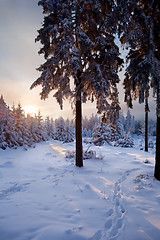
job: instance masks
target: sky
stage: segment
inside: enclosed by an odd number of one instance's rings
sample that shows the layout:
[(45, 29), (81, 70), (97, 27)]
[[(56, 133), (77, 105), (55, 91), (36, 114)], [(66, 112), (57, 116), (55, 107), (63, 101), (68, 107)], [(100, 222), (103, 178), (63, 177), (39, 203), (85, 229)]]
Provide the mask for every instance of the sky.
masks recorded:
[[(68, 101), (64, 101), (64, 109), (60, 110), (59, 106), (51, 92), (47, 100), (40, 100), (39, 94), (41, 90), (41, 87), (37, 87), (30, 91), (31, 84), (38, 78), (40, 73), (36, 70), (44, 61), (43, 56), (39, 55), (37, 51), (41, 48), (39, 42), (34, 43), (37, 36), (37, 30), (41, 28), (43, 20), (42, 8), (38, 4), (38, 0), (0, 0), (0, 56), (0, 94), (2, 94), (6, 102), (9, 106), (16, 105), (20, 102), (25, 111), (31, 111), (31, 113), (36, 113), (40, 110), (44, 118), (47, 116), (53, 117), (53, 119), (57, 118), (60, 116), (72, 118), (73, 117), (70, 105)], [(92, 113), (96, 114), (96, 108), (94, 103), (90, 104), (83, 104), (83, 115), (91, 115)], [(144, 114), (144, 106), (134, 103), (134, 109), (131, 113), (135, 113), (137, 118), (142, 118)], [(126, 105), (123, 101), (124, 97), (122, 84), (120, 84), (120, 98), (121, 106), (125, 115), (127, 110)], [(155, 104), (152, 100), (150, 104), (151, 111), (150, 116), (154, 119), (155, 113)], [(120, 74), (121, 80), (123, 80), (123, 74)]]

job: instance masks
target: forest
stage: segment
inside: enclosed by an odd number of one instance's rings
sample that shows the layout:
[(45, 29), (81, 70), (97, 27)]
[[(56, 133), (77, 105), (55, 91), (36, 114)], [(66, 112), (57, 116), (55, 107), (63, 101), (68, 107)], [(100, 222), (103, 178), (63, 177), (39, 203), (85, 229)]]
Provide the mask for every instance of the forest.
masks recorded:
[[(1, 60), (2, 75), (2, 83), (9, 83), (9, 77), (14, 86), (8, 99), (17, 102), (16, 97), (20, 91), (20, 85), (25, 88), (29, 84), (28, 88), (34, 93), (34, 89), (38, 86), (38, 94), (37, 99), (45, 100), (52, 95), (62, 111), (66, 103), (70, 103), (73, 113), (73, 119), (65, 119), (59, 115), (57, 119), (51, 118), (56, 110), (54, 103), (50, 105), (53, 112), (44, 117), (40, 110), (35, 114), (28, 114), (24, 111), (21, 101), (16, 105), (9, 106), (6, 101), (9, 91), (2, 90), (0, 100), (0, 233), (0, 239), (5, 240), (130, 240), (160, 240), (160, 234), (160, 63), (160, 0), (37, 0), (38, 6), (34, 7), (35, 1), (29, 0), (0, 1), (2, 6), (1, 19), (11, 27), (4, 39), (5, 30), (2, 26), (0, 44), (6, 43), (1, 55), (6, 65)], [(42, 57), (36, 70), (34, 58), (25, 51), (25, 42), (35, 41), (39, 50), (35, 50)], [(86, 102), (94, 102), (97, 114), (83, 116), (82, 108)], [(29, 32), (35, 26), (31, 16), (38, 17), (36, 7), (41, 11), (42, 22), (39, 18), (39, 28), (34, 36)], [(144, 106), (141, 115), (145, 119), (138, 119), (134, 105), (134, 101)], [(18, 26), (23, 17), (22, 10), (28, 6), (34, 6), (27, 13), (22, 25)], [(154, 99), (155, 107), (155, 114), (151, 116), (150, 111), (150, 98)], [(22, 71), (29, 66), (37, 71), (35, 77), (27, 72)], [(126, 103), (127, 113), (122, 111), (122, 101)], [(22, 92), (22, 100), (24, 104), (28, 97)], [(12, 26), (13, 14), (17, 15), (16, 22)], [(8, 61), (6, 57), (7, 51), (12, 62)], [(123, 89), (123, 101), (120, 97), (121, 88)], [(19, 56), (20, 45), (24, 49)], [(15, 50), (12, 44), (15, 39), (16, 45)], [(20, 77), (21, 81), (17, 81), (17, 72)], [(17, 58), (22, 65), (16, 63)]]
[[(156, 101), (156, 114), (157, 118), (156, 127), (156, 142), (155, 171), (154, 175), (156, 179), (160, 180), (160, 153), (158, 150), (160, 143), (160, 53), (159, 39), (160, 35), (159, 1), (155, 0), (149, 1), (120, 0), (114, 1), (92, 0), (86, 1), (80, 0), (70, 1), (72, 0), (60, 1), (42, 0), (37, 3), (43, 8), (44, 20), (35, 41), (42, 43), (38, 53), (43, 55), (45, 62), (37, 69), (40, 73), (38, 79), (34, 81), (30, 88), (41, 86), (40, 98), (44, 100), (49, 96), (50, 92), (54, 91), (54, 96), (59, 104), (60, 108), (63, 109), (63, 100), (69, 99), (75, 109), (76, 166), (83, 167), (82, 124), (82, 103), (86, 103), (87, 101), (96, 102), (97, 113), (103, 114), (111, 124), (116, 125), (116, 121), (119, 116), (120, 106), (118, 84), (120, 80), (118, 72), (125, 70), (125, 76), (123, 80), (124, 92), (124, 100), (129, 108), (133, 108), (133, 100), (139, 99), (139, 103), (145, 102), (145, 124), (148, 125), (148, 115), (149, 109), (148, 100), (151, 88)], [(126, 56), (122, 59), (117, 40), (118, 39), (123, 47), (127, 52)], [(145, 127), (145, 148), (147, 152), (148, 131)], [(124, 69), (124, 63), (127, 67)]]
[[(38, 115), (32, 116), (29, 114), (25, 115), (23, 108), (20, 103), (16, 106), (9, 107), (5, 102), (3, 95), (1, 95), (0, 102), (0, 148), (4, 149), (9, 148), (16, 148), (19, 146), (23, 146), (26, 151), (28, 147), (35, 147), (35, 144), (39, 142), (46, 141), (50, 139), (58, 140), (64, 142), (70, 142), (75, 141), (75, 119), (64, 119), (60, 116), (58, 119), (54, 119), (47, 117), (44, 119), (39, 110)], [(140, 136), (143, 143), (145, 136), (145, 124), (143, 120), (136, 120), (131, 114), (129, 109), (125, 118), (121, 111), (115, 127), (107, 120), (104, 122), (103, 116), (91, 114), (93, 115), (90, 118), (85, 116), (82, 120), (82, 127), (83, 125), (82, 134), (83, 138), (89, 139), (89, 141), (98, 146), (109, 144), (114, 146), (129, 147), (133, 147), (134, 143), (133, 139), (136, 135)], [(150, 119), (148, 127), (148, 133), (149, 137), (148, 144), (150, 148), (155, 148), (155, 141), (153, 141), (156, 135), (156, 122)], [(144, 142), (143, 147), (144, 149)]]

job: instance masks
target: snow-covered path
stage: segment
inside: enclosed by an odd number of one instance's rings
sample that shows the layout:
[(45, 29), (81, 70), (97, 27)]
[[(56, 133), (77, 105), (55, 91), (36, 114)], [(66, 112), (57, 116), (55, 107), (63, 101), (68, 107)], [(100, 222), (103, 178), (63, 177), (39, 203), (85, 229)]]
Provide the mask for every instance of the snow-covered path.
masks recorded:
[[(73, 240), (84, 240), (88, 239), (93, 240), (107, 240), (111, 239), (130, 240), (145, 240), (149, 239), (160, 240), (160, 183), (153, 178), (154, 156), (150, 153), (145, 153), (134, 148), (130, 149), (115, 148), (110, 146), (96, 147), (91, 148), (97, 152), (97, 155), (104, 155), (102, 160), (95, 159), (85, 160), (83, 168), (77, 168), (74, 164), (74, 159), (65, 159), (65, 152), (74, 148), (74, 143), (64, 144), (53, 140), (48, 142), (37, 144), (36, 148), (25, 151), (21, 148), (14, 150), (9, 149), (4, 151), (0, 149), (0, 240)], [(143, 163), (146, 159), (150, 160), (148, 164)]]

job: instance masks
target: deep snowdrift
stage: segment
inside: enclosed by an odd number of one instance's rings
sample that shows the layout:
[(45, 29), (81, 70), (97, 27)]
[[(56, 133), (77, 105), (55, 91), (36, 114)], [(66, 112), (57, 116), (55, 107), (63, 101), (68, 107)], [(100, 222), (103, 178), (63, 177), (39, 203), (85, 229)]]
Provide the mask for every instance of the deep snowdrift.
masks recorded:
[[(77, 168), (74, 164), (74, 160), (65, 158), (65, 151), (74, 149), (74, 143), (64, 144), (53, 140), (48, 142), (37, 144), (35, 148), (25, 150), (21, 148), (16, 150), (8, 149), (4, 151), (0, 148), (0, 240), (84, 240), (88, 239), (93, 240), (107, 240), (111, 239), (130, 240), (145, 240), (149, 239), (160, 240), (160, 183), (153, 178), (154, 162), (154, 157), (152, 153), (145, 153), (135, 148), (127, 149), (108, 146), (96, 147), (94, 146), (90, 148), (96, 151), (99, 159), (94, 159), (84, 160), (84, 168)], [(87, 148), (86, 144), (83, 148)]]

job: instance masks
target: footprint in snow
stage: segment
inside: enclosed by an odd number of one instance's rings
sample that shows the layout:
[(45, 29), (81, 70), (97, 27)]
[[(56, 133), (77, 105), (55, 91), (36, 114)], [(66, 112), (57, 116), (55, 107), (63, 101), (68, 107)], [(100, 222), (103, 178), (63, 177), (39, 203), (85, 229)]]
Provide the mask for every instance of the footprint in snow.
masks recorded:
[(50, 153), (46, 153), (45, 156), (51, 156), (53, 154), (49, 152)]
[(107, 218), (108, 217), (112, 216), (113, 212), (114, 212), (113, 209), (110, 209), (106, 214)]
[(0, 164), (0, 168), (9, 168), (13, 166), (13, 163), (10, 161), (8, 161), (6, 162), (1, 165)]
[(27, 185), (30, 185), (30, 183), (26, 182), (28, 183), (21, 184), (23, 185), (19, 185), (16, 183), (12, 185), (14, 186), (12, 186), (7, 189), (0, 191), (0, 199), (3, 199), (15, 193), (20, 192), (25, 190)]
[(120, 235), (122, 234), (124, 227), (124, 223), (125, 213), (126, 211), (122, 203), (123, 196), (122, 193), (121, 189), (121, 185), (132, 172), (140, 169), (136, 168), (135, 169), (127, 170), (115, 184), (114, 189), (114, 193), (112, 201), (113, 207), (114, 208), (109, 209), (106, 214), (106, 220), (103, 231), (97, 231), (96, 234), (89, 240), (117, 240)]
[(108, 219), (110, 220), (106, 221), (105, 225), (105, 229), (110, 229), (112, 226), (112, 219)]

